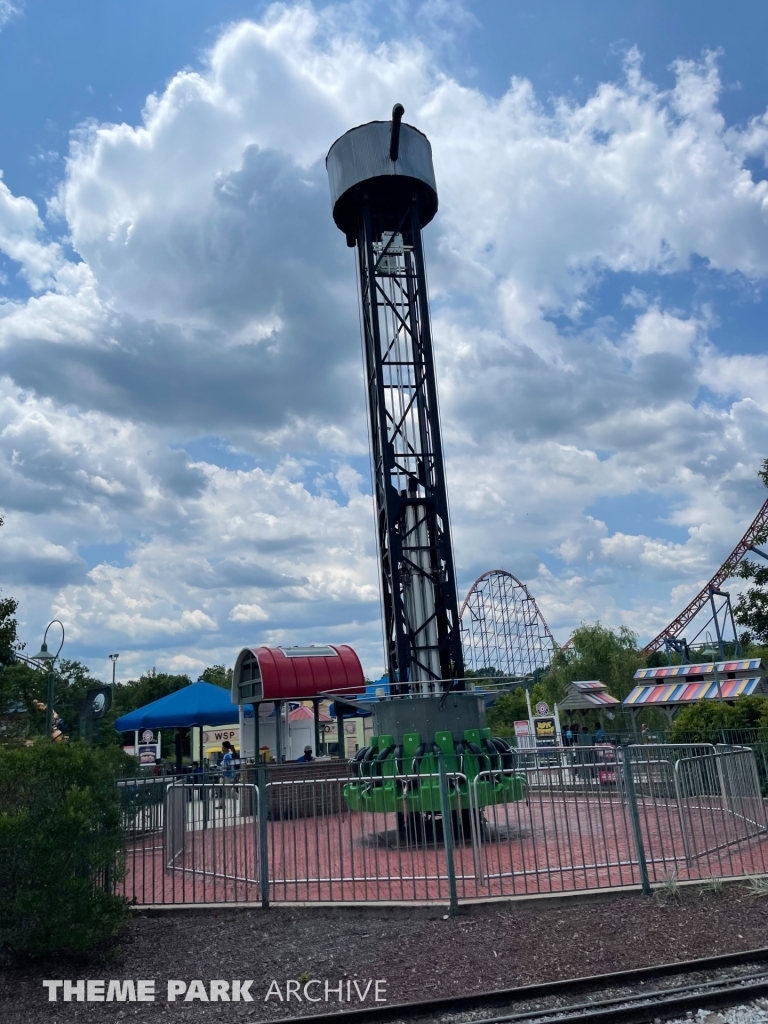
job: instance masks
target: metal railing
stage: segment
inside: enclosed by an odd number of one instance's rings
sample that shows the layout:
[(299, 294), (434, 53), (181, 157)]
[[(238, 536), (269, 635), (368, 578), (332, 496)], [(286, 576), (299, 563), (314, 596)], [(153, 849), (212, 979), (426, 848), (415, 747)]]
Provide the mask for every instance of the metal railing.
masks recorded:
[(189, 776), (165, 781), (162, 802), (125, 798), (130, 809), (124, 891), (137, 904), (221, 902), (338, 902), (417, 901), (457, 903), (461, 900), (636, 885), (649, 886), (669, 878), (689, 879), (751, 875), (768, 872), (768, 822), (753, 752), (744, 748), (662, 744), (517, 751), (511, 764), (487, 755), (477, 774), (467, 769), (449, 771), (441, 758), (438, 773), (407, 772), (361, 778), (355, 766), (339, 765), (323, 777), (293, 773), (243, 772), (238, 779), (201, 782)]
[(158, 832), (136, 831), (128, 839), (126, 850), (126, 879), (123, 890), (128, 899), (141, 904), (253, 902), (261, 899), (258, 838), (258, 790), (251, 784), (224, 778), (214, 781), (203, 781), (187, 776), (165, 781), (162, 805), (162, 829)]
[(720, 750), (705, 758), (685, 758), (677, 762), (674, 769), (675, 783), (686, 855), (689, 864), (707, 855), (725, 856), (729, 847), (758, 836), (768, 830), (765, 807), (760, 792), (760, 785), (753, 751), (745, 749)]

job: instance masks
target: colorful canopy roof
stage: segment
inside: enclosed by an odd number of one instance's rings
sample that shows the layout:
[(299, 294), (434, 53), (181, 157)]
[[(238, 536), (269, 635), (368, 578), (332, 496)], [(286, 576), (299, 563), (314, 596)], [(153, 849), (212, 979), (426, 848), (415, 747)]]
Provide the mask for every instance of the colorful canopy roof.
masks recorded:
[(638, 669), (634, 675), (635, 681), (665, 679), (671, 677), (715, 677), (715, 670), (722, 676), (726, 675), (755, 676), (765, 674), (765, 667), (759, 658), (748, 659), (718, 662), (714, 664), (710, 662), (704, 663), (675, 665), (650, 668)]
[(572, 710), (585, 710), (593, 708), (619, 704), (620, 702), (608, 693), (606, 685), (596, 679), (587, 681), (575, 681), (569, 684), (564, 700), (558, 704), (559, 709)]
[[(719, 699), (732, 700), (738, 697), (766, 691), (766, 681), (764, 677), (721, 679), (719, 689), (717, 680), (696, 681), (690, 680), (678, 682), (635, 686), (623, 703), (626, 706), (682, 704), (704, 699)], [(690, 666), (678, 666), (684, 668)]]

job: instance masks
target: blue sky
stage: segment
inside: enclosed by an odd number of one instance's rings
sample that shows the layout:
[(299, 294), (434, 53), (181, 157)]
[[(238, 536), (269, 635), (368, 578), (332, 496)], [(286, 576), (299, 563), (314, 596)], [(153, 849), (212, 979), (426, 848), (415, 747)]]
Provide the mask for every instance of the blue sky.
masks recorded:
[(214, 661), (230, 662), (243, 642), (352, 642), (372, 675), (383, 667), (353, 262), (331, 221), (322, 157), (336, 136), (357, 122), (385, 116), (396, 99), (432, 140), (442, 210), (426, 234), (456, 558), (463, 590), (486, 569), (502, 566), (527, 581), (560, 641), (581, 620), (628, 624), (645, 640), (671, 619), (727, 554), (764, 499), (755, 471), (768, 451), (767, 281), (768, 277), (768, 9), (755, 3), (464, 2), (311, 4), (29, 2), (0, 6), (0, 125), (0, 499), (7, 524), (0, 533), (0, 586), (20, 599), (22, 630), (32, 643), (54, 613), (67, 623), (69, 652), (104, 672), (109, 650), (121, 650), (121, 672), (134, 674), (152, 665), (194, 672)]

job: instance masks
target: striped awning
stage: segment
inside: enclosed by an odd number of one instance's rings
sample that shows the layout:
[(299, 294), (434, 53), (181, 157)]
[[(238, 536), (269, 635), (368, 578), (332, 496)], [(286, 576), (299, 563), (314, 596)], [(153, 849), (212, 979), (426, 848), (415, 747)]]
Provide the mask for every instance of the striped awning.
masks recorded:
[(720, 699), (733, 700), (737, 697), (766, 692), (766, 681), (764, 677), (721, 679), (719, 689), (717, 680), (711, 679), (704, 681), (686, 681), (635, 686), (623, 703), (626, 706), (682, 704), (707, 699)]
[(675, 665), (638, 669), (633, 677), (638, 683), (642, 680), (657, 680), (682, 677), (715, 677), (715, 670), (720, 676), (735, 675), (754, 677), (764, 675), (766, 670), (760, 658), (739, 660), (690, 664)]

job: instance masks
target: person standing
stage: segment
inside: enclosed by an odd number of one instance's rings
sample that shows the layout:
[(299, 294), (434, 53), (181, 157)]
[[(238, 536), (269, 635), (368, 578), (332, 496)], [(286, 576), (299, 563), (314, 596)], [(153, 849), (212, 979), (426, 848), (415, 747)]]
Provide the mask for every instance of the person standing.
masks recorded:
[(222, 774), (225, 779), (233, 780), (235, 773), (235, 752), (234, 748), (230, 742), (226, 740), (222, 742), (222, 757), (220, 763)]
[(222, 785), (219, 791), (219, 798), (216, 804), (217, 807), (224, 807), (224, 802), (228, 796), (236, 797), (235, 788), (229, 789), (227, 787), (234, 787), (235, 777), (235, 749), (229, 741), (225, 740), (222, 744), (222, 756), (220, 760), (219, 765), (222, 775)]
[(310, 762), (314, 760), (311, 746), (307, 745), (304, 749), (303, 756), (297, 758), (297, 762)]

